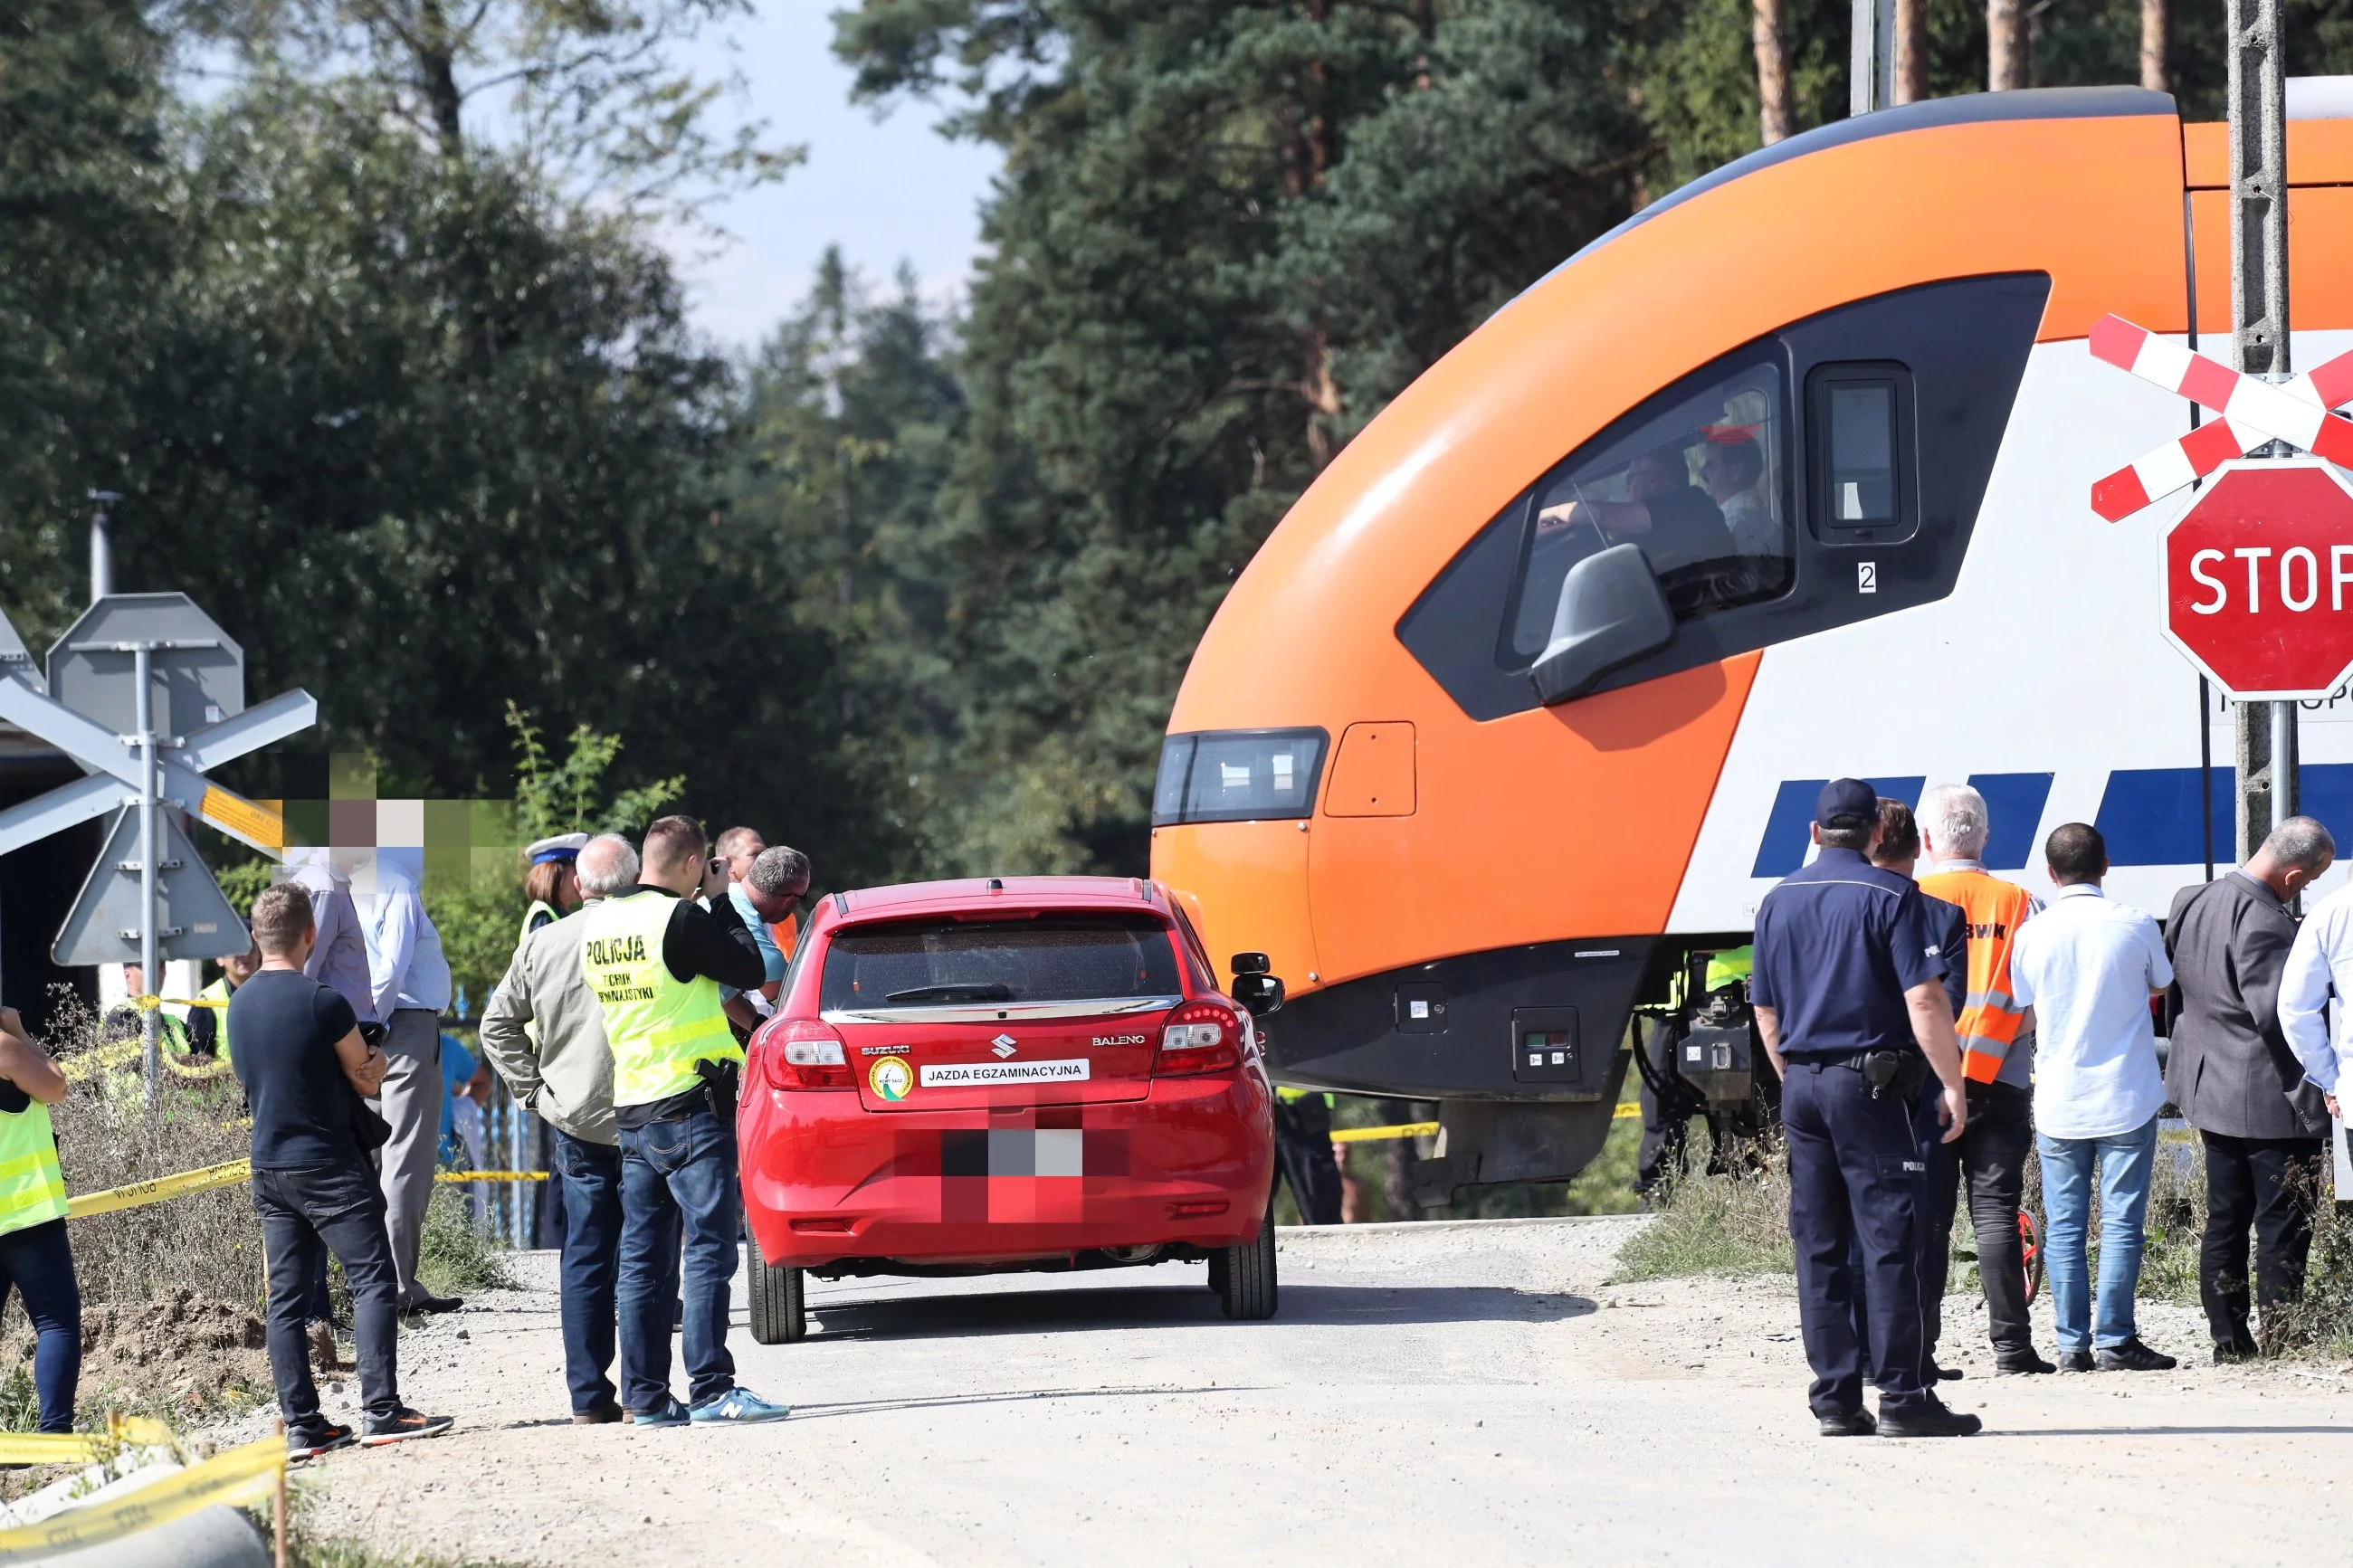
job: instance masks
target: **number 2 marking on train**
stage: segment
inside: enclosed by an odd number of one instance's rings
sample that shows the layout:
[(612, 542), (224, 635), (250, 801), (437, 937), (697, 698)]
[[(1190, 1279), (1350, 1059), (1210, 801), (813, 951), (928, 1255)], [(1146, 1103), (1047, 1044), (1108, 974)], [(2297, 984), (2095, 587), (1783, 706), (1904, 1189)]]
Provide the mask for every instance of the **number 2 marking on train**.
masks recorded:
[(1860, 562), (1858, 565), (1858, 593), (1862, 594), (1875, 594), (1878, 586), (1875, 562)]

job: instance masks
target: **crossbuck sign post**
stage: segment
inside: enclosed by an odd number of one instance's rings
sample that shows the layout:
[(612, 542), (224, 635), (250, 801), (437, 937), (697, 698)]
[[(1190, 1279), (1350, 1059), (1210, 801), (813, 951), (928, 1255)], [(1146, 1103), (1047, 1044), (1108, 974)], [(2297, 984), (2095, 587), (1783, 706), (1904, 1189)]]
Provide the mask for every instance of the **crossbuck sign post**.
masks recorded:
[[(0, 615), (0, 718), (59, 748), (90, 775), (0, 813), (0, 855), (108, 813), (137, 813), (118, 822), (59, 936), (53, 956), (62, 965), (137, 961), (150, 991), (159, 984), (164, 959), (220, 958), (248, 952), (250, 940), (209, 875), (164, 808), (186, 813), (275, 859), (284, 853), (282, 816), (206, 779), (208, 770), (300, 731), (316, 722), (316, 700), (297, 689), (249, 709), (242, 703), (242, 651), (185, 596), (175, 593), (101, 596), (49, 651), (47, 679), (35, 670), (20, 639)], [(156, 1013), (143, 1008), (145, 1078), (151, 1097), (160, 1072)], [(134, 925), (106, 917), (126, 908), (136, 910)]]

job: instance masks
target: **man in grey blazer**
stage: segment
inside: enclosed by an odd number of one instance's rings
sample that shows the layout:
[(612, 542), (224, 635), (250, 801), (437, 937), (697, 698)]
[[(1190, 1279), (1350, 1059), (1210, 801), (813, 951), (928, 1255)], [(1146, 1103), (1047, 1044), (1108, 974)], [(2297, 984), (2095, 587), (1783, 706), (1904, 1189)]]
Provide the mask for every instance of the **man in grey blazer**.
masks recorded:
[[(550, 1125), (552, 1177), (564, 1184), (560, 1313), (575, 1424), (619, 1422), (623, 1415), (608, 1373), (616, 1354), (617, 1248), (621, 1228), (621, 1160), (613, 1101), (613, 1064), (600, 1005), (588, 988), (581, 955), (585, 921), (561, 918), (529, 933), (484, 1010), (479, 1033), (482, 1054), (523, 1104)], [(578, 854), (576, 868), (584, 898), (593, 902), (636, 883), (639, 856), (626, 840), (607, 835), (591, 840)]]
[(2283, 1035), (2278, 1017), (2279, 987), (2297, 926), (2285, 906), (2334, 862), (2335, 844), (2325, 826), (2299, 816), (2277, 827), (2244, 867), (2176, 894), (2165, 938), (2178, 976), (2168, 1004), (2172, 1023), (2166, 1087), (2172, 1102), (2202, 1139), (2207, 1175), (2207, 1213), (2200, 1264), (2200, 1291), (2219, 1363), (2260, 1353), (2250, 1326), (2249, 1228), (2255, 1230), (2255, 1299), (2269, 1331), (2271, 1308), (2300, 1294), (2312, 1236), (2312, 1210), (2329, 1121), (2326, 1105)]

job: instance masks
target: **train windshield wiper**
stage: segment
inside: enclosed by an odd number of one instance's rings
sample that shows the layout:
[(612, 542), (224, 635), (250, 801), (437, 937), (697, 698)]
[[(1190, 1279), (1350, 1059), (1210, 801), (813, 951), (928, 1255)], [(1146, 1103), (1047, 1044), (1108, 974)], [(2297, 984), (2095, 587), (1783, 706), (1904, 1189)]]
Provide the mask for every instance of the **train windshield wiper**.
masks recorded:
[(1013, 1000), (1010, 986), (1000, 983), (965, 983), (925, 985), (888, 994), (885, 998), (886, 1003), (946, 1002), (1002, 1002)]

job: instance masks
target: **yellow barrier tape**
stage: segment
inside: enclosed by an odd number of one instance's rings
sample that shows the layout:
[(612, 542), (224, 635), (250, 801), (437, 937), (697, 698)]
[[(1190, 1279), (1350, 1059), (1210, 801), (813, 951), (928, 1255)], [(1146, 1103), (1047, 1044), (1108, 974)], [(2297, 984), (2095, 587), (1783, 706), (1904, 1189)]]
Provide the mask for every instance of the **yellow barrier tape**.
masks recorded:
[(0, 1434), (0, 1464), (46, 1465), (94, 1462), (117, 1447), (134, 1446), (170, 1446), (174, 1440), (170, 1427), (156, 1420), (110, 1414), (108, 1430), (102, 1434)]
[[(1434, 1121), (1336, 1130), (1330, 1134), (1331, 1142), (1340, 1143), (1397, 1140), (1433, 1135), (1440, 1131), (1440, 1123)], [(1629, 1102), (1614, 1107), (1613, 1121), (1639, 1118), (1641, 1113), (1639, 1104)]]
[(287, 1459), (284, 1437), (271, 1436), (229, 1450), (120, 1498), (75, 1509), (34, 1525), (0, 1532), (0, 1563), (29, 1561), (66, 1550), (107, 1542), (216, 1504), (244, 1505), (271, 1496)]
[(1432, 1135), (1440, 1131), (1440, 1123), (1432, 1121), (1408, 1124), (1335, 1130), (1330, 1135), (1334, 1142), (1349, 1142), (1384, 1141)]
[(85, 1081), (110, 1068), (138, 1060), (142, 1049), (142, 1041), (134, 1039), (102, 1047), (76, 1056), (58, 1064), (61, 1074), (70, 1082)]
[(165, 1005), (202, 1007), (225, 1010), (229, 1005), (228, 999), (202, 997), (191, 998), (170, 998), (151, 994), (144, 994), (126, 998), (126, 1004), (141, 1011), (152, 1011)]
[(444, 1171), (436, 1173), (434, 1180), (442, 1183), (461, 1184), (480, 1181), (499, 1182), (542, 1181), (550, 1179), (551, 1173), (541, 1171), (496, 1171), (465, 1172)]
[(239, 1160), (69, 1198), (69, 1217), (81, 1217), (135, 1207), (200, 1191), (244, 1183), (251, 1178), (248, 1160)]

